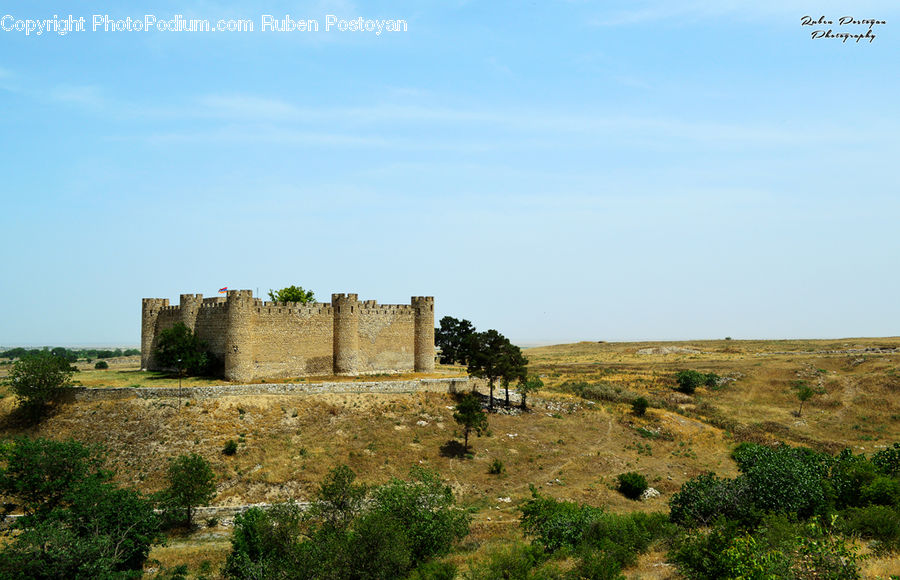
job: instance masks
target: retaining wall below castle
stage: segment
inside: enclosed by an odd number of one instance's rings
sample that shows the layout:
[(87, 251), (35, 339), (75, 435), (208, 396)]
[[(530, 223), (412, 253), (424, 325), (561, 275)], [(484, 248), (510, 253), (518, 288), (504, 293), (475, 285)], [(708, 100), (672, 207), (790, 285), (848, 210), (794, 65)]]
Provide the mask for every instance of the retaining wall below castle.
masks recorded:
[(96, 401), (135, 398), (149, 399), (182, 397), (192, 399), (214, 398), (226, 396), (269, 395), (291, 395), (337, 393), (370, 393), (387, 394), (410, 393), (423, 391), (449, 393), (464, 392), (469, 386), (469, 379), (465, 377), (388, 381), (301, 383), (275, 383), (178, 387), (120, 387), (98, 388), (80, 387), (72, 394), (76, 401)]

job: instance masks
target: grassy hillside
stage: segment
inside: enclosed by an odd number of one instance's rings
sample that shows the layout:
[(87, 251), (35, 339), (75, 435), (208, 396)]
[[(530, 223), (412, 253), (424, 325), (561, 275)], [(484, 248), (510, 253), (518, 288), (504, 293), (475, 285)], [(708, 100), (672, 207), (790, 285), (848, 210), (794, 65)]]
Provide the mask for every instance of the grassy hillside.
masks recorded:
[[(729, 453), (738, 441), (784, 441), (834, 452), (846, 446), (867, 454), (900, 439), (900, 353), (884, 350), (900, 348), (899, 338), (871, 339), (763, 341), (703, 341), (672, 343), (582, 343), (526, 349), (531, 371), (543, 377), (546, 389), (535, 397), (530, 413), (491, 415), (489, 436), (473, 439), (474, 459), (463, 459), (441, 451), (459, 433), (452, 417), (452, 398), (440, 394), (223, 397), (217, 400), (131, 400), (64, 404), (37, 427), (21, 428), (10, 421), (13, 397), (0, 399), (0, 429), (5, 436), (21, 433), (60, 439), (69, 437), (106, 446), (120, 481), (149, 492), (161, 488), (168, 458), (187, 452), (198, 452), (210, 460), (219, 478), (218, 506), (310, 498), (327, 470), (341, 463), (349, 465), (365, 483), (383, 483), (393, 476), (404, 477), (412, 465), (425, 465), (439, 472), (452, 486), (460, 503), (477, 509), (471, 535), (452, 558), (463, 567), (495, 546), (520, 537), (517, 504), (529, 496), (531, 484), (553, 497), (605, 507), (614, 512), (667, 511), (668, 499), (690, 478), (709, 470), (730, 478), (738, 473)], [(176, 540), (150, 554), (165, 566), (188, 563), (193, 574), (200, 574), (203, 560), (216, 569), (228, 551), (228, 528), (220, 525)], [(89, 386), (155, 384), (168, 381), (132, 368), (116, 367), (107, 371), (82, 370), (77, 379)], [(614, 490), (617, 474), (637, 470), (663, 495), (644, 502), (629, 501)], [(713, 372), (727, 380), (713, 389), (701, 388), (691, 397), (672, 390), (674, 372), (683, 369)], [(645, 555), (628, 574), (636, 578), (677, 578), (661, 551)], [(797, 380), (823, 390), (806, 403), (798, 418)], [(652, 404), (645, 417), (634, 417), (629, 402), (637, 396), (646, 396)], [(889, 557), (867, 560), (868, 572), (885, 575), (894, 563)], [(228, 458), (221, 451), (229, 438), (239, 442), (237, 454)], [(505, 466), (502, 475), (488, 474), (495, 458)]]

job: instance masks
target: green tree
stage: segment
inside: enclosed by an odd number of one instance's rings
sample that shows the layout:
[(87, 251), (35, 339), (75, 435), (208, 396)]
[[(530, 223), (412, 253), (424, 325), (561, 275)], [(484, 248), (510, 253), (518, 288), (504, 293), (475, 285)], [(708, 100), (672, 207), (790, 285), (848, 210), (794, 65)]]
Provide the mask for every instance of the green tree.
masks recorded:
[(47, 351), (38, 351), (27, 355), (13, 363), (6, 381), (17, 398), (21, 406), (36, 413), (41, 413), (51, 403), (57, 400), (70, 390), (72, 385), (71, 380), (73, 373), (78, 370), (71, 365), (67, 358)]
[(269, 290), (269, 296), (272, 301), (279, 302), (287, 302), (308, 303), (314, 301), (314, 293), (310, 290), (305, 290), (299, 286), (294, 285), (278, 290)]
[(183, 323), (177, 322), (171, 328), (160, 331), (157, 343), (156, 353), (157, 361), (162, 367), (175, 370), (182, 375), (186, 374), (195, 375), (203, 373), (208, 368), (209, 358), (207, 351), (207, 345)]
[(527, 371), (528, 360), (522, 353), (519, 347), (507, 341), (503, 348), (502, 355), (500, 361), (501, 382), (505, 390), (505, 405), (508, 409), (510, 405), (509, 396), (509, 389), (510, 383), (514, 381), (521, 384), (526, 381), (528, 372)]
[(803, 404), (817, 394), (819, 392), (804, 381), (798, 381), (795, 387), (797, 391), (796, 396), (800, 402), (800, 406), (796, 414), (799, 418), (802, 414), (802, 410)]
[(632, 410), (635, 415), (641, 416), (645, 415), (646, 411), (649, 406), (649, 401), (644, 397), (637, 397), (632, 403)]
[(468, 393), (460, 396), (456, 405), (453, 415), (454, 420), (463, 427), (464, 435), (464, 449), (467, 453), (469, 448), (468, 441), (470, 432), (474, 432), (479, 436), (487, 430), (488, 425), (486, 413), (482, 409), (478, 396)]
[(495, 383), (509, 373), (513, 373), (512, 352), (513, 348), (508, 339), (496, 330), (491, 329), (484, 332), (475, 333), (469, 336), (468, 342), (469, 357), (467, 371), (470, 375), (488, 380), (489, 386), (489, 410), (493, 410), (493, 395)]
[(346, 529), (360, 511), (367, 491), (366, 485), (355, 484), (356, 475), (347, 465), (341, 465), (330, 470), (319, 488), (317, 500), (313, 512), (317, 517), (322, 519), (326, 526), (339, 529)]
[(467, 512), (455, 509), (452, 489), (441, 481), (437, 473), (415, 465), (410, 471), (410, 479), (406, 481), (395, 478), (374, 490), (372, 513), (385, 518), (393, 518), (398, 522), (408, 538), (412, 564), (416, 565), (434, 557), (447, 553), (453, 544), (467, 535), (471, 517)]
[(138, 576), (152, 544), (160, 541), (159, 522), (151, 503), (135, 491), (117, 488), (109, 482), (113, 474), (102, 469), (103, 459), (98, 449), (86, 447), (74, 441), (61, 442), (39, 439), (19, 438), (0, 446), (0, 492), (7, 500), (6, 510), (21, 508), (25, 514), (10, 525), (14, 532), (0, 550), (0, 578), (122, 578)]
[(200, 454), (192, 453), (186, 455), (182, 455), (171, 461), (168, 467), (167, 474), (169, 486), (162, 493), (163, 502), (169, 511), (182, 511), (184, 525), (190, 526), (194, 509), (198, 506), (208, 504), (216, 494), (215, 476), (209, 463)]
[(441, 351), (441, 364), (457, 364), (468, 365), (468, 355), (469, 337), (475, 333), (475, 328), (469, 320), (461, 320), (448, 316), (441, 318), (439, 328), (435, 328), (435, 344)]
[(539, 377), (531, 376), (532, 377), (527, 377), (525, 381), (519, 383), (518, 388), (521, 398), (521, 409), (527, 409), (526, 398), (529, 394), (536, 392), (544, 387), (544, 383)]

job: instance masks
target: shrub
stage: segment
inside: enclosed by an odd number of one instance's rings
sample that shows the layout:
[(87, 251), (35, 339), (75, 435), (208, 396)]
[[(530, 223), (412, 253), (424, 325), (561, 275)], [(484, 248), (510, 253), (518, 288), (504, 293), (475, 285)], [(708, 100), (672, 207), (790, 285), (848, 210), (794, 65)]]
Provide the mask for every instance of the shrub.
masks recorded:
[[(432, 557), (447, 552), (454, 542), (468, 533), (469, 514), (453, 507), (452, 491), (431, 472), (419, 468), (412, 471), (412, 481), (394, 480), (374, 490), (353, 483), (355, 476), (349, 468), (342, 466), (332, 470), (320, 486), (317, 509), (305, 512), (293, 504), (285, 504), (264, 510), (254, 508), (235, 518), (235, 530), (224, 574), (228, 578), (316, 578), (406, 578), (411, 569)], [(453, 566), (423, 566), (412, 578), (453, 578)]]
[(725, 568), (729, 570), (729, 578), (791, 578), (791, 560), (789, 555), (780, 550), (773, 549), (749, 533), (745, 533), (732, 539), (728, 547), (721, 555), (721, 559)]
[(691, 370), (682, 370), (677, 373), (675, 377), (677, 385), (675, 390), (689, 395), (693, 394), (697, 388), (706, 384), (706, 375), (697, 371)]
[(900, 481), (892, 477), (878, 476), (872, 480), (872, 482), (862, 488), (861, 493), (862, 504), (867, 505), (871, 504), (887, 506), (899, 504), (900, 500)]
[(233, 456), (237, 451), (238, 447), (237, 443), (233, 440), (229, 439), (224, 445), (222, 453), (229, 456)]
[(640, 396), (633, 391), (606, 383), (568, 382), (568, 381), (559, 386), (564, 391), (571, 392), (580, 397), (589, 400), (600, 401), (604, 401), (616, 403), (631, 403)]
[(602, 551), (612, 557), (621, 568), (634, 565), (639, 554), (645, 552), (655, 540), (673, 536), (675, 531), (666, 514), (662, 513), (649, 514), (636, 512), (626, 515), (606, 513), (591, 523), (583, 538), (583, 544)]
[(826, 473), (825, 464), (827, 458), (821, 454), (806, 448), (793, 448), (786, 446), (773, 449), (757, 444), (739, 465), (746, 478), (754, 506), (761, 511), (795, 513), (802, 518), (807, 518), (817, 513), (823, 513), (827, 508), (825, 490), (823, 479)]
[(572, 577), (577, 578), (589, 578), (593, 580), (624, 580), (625, 576), (621, 572), (622, 565), (617, 560), (615, 556), (603, 550), (593, 550), (584, 548), (579, 551), (580, 558), (576, 566), (572, 571)]
[(415, 466), (410, 471), (409, 481), (394, 479), (374, 490), (372, 510), (373, 514), (393, 517), (399, 522), (408, 538), (412, 565), (417, 564), (448, 552), (454, 543), (466, 536), (469, 530), (470, 514), (454, 507), (455, 502), (451, 488), (441, 481), (437, 473)]
[(231, 538), (232, 549), (227, 558), (223, 573), (226, 578), (278, 578), (289, 577), (292, 570), (296, 569), (297, 544), (302, 531), (303, 511), (294, 503), (274, 505), (266, 509), (254, 507), (234, 518), (234, 531)]
[(721, 517), (717, 522), (707, 533), (699, 532), (687, 532), (675, 540), (673, 547), (668, 554), (667, 558), (678, 566), (680, 572), (689, 578), (712, 579), (729, 578), (733, 563), (726, 558), (725, 554), (731, 545), (733, 540), (740, 535), (736, 522), (731, 522)]
[(880, 450), (873, 455), (871, 462), (881, 474), (890, 476), (895, 475), (900, 475), (900, 443), (895, 442), (892, 447)]
[(494, 475), (499, 475), (505, 472), (505, 468), (503, 462), (499, 459), (495, 458), (491, 464), (489, 468), (488, 473)]
[(542, 547), (548, 552), (553, 552), (562, 547), (575, 547), (581, 542), (584, 534), (591, 524), (602, 516), (604, 512), (601, 508), (586, 506), (542, 496), (532, 487), (532, 498), (524, 502), (520, 508), (523, 514), (520, 523), (526, 536), (534, 537), (533, 543)]
[(105, 361), (99, 361), (95, 363), (94, 368), (98, 370), (108, 369), (109, 367), (108, 363)]
[(636, 472), (629, 472), (618, 475), (618, 491), (628, 498), (634, 500), (640, 499), (641, 494), (649, 487), (644, 476)]
[(862, 505), (862, 489), (873, 481), (877, 475), (876, 467), (863, 454), (854, 455), (850, 449), (844, 449), (836, 456), (826, 462), (828, 493), (837, 509)]
[(841, 517), (837, 520), (839, 529), (845, 534), (858, 536), (866, 539), (875, 540), (879, 543), (878, 550), (890, 550), (895, 551), (900, 549), (900, 512), (895, 508), (884, 506), (870, 506), (862, 508), (850, 508), (841, 512)]
[(858, 556), (837, 537), (826, 534), (818, 523), (804, 524), (789, 523), (783, 516), (765, 518), (762, 525), (752, 533), (741, 529), (738, 523), (720, 518), (708, 532), (690, 532), (678, 538), (668, 556), (686, 577), (707, 579), (732, 578), (826, 578), (838, 580), (859, 578)]
[(534, 569), (540, 565), (544, 559), (544, 554), (539, 547), (517, 542), (501, 546), (489, 551), (487, 556), (472, 564), (467, 572), (463, 577), (467, 580), (519, 579), (524, 580), (530, 580), (537, 577)]
[(457, 566), (451, 562), (446, 562), (436, 561), (426, 563), (419, 566), (412, 571), (406, 580), (454, 580), (457, 576)]
[(796, 576), (800, 578), (826, 578), (836, 580), (855, 580), (860, 578), (860, 570), (858, 564), (859, 557), (853, 547), (847, 546), (843, 540), (835, 535), (826, 533), (819, 524), (813, 523), (807, 526), (806, 534), (797, 537), (796, 559), (794, 568)]
[(643, 416), (649, 406), (648, 400), (644, 397), (639, 397), (632, 402), (632, 410), (635, 415), (639, 416)]
[(39, 351), (32, 354), (25, 355), (20, 359), (14, 362), (5, 382), (10, 386), (12, 391), (17, 397), (21, 406), (36, 417), (40, 416), (48, 404), (58, 399), (70, 390), (72, 374), (77, 371), (65, 357), (53, 354), (49, 351)]
[(713, 473), (707, 473), (694, 478), (683, 484), (680, 490), (670, 498), (670, 518), (675, 523), (688, 526), (703, 526), (711, 524), (717, 517), (722, 516), (749, 524), (757, 519), (751, 501), (746, 479), (742, 477), (735, 479), (720, 479)]

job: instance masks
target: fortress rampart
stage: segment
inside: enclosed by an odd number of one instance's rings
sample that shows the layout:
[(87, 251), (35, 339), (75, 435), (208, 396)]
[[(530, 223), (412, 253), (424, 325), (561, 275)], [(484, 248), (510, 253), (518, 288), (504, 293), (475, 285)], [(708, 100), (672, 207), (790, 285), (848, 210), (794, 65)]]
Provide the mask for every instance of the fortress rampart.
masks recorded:
[(203, 298), (202, 294), (181, 294), (179, 306), (171, 306), (168, 299), (144, 298), (142, 304), (141, 367), (148, 370), (159, 370), (154, 356), (159, 332), (182, 322), (206, 343), (210, 352), (224, 361), (224, 376), (235, 381), (315, 375), (352, 375), (407, 371), (425, 372), (434, 371), (434, 297), (413, 297), (409, 305), (384, 305), (372, 300), (359, 302), (357, 294), (333, 294), (331, 303), (284, 303), (263, 301), (253, 297), (251, 290), (232, 290), (223, 297)]

